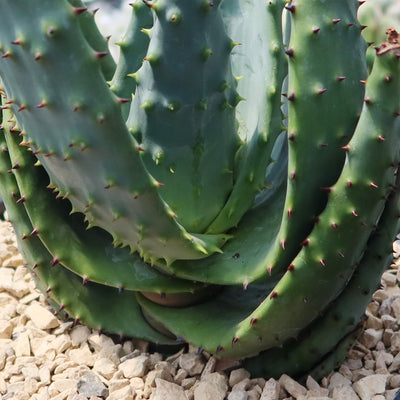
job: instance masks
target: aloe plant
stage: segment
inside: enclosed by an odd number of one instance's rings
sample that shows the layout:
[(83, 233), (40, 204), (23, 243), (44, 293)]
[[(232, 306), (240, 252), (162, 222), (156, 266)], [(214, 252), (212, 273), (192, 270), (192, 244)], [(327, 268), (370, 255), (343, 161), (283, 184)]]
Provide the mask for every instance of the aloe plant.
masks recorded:
[(80, 0), (0, 1), (0, 76), (2, 80), (2, 128), (0, 162), (0, 192), (16, 232), (21, 251), (40, 288), (72, 318), (104, 331), (168, 345), (188, 342), (219, 357), (240, 359), (253, 373), (274, 376), (284, 373), (299, 375), (308, 371), (318, 378), (338, 364), (361, 331), (363, 311), (391, 258), (391, 243), (398, 230), (399, 195), (398, 190), (400, 86), (399, 45), (396, 30), (389, 30), (388, 40), (378, 48), (372, 72), (367, 73), (363, 27), (357, 19), (358, 0), (253, 1), (239, 0), (138, 0), (132, 4), (132, 18), (119, 45), (121, 53), (117, 65), (108, 53), (107, 43), (96, 26), (93, 15)]

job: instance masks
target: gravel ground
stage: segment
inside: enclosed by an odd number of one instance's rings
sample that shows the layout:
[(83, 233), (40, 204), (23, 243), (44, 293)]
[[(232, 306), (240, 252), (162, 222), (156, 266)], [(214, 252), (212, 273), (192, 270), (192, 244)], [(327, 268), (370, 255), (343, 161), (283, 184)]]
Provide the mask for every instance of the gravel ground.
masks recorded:
[(292, 399), (335, 400), (393, 400), (400, 387), (400, 287), (400, 241), (394, 243), (395, 262), (382, 278), (382, 288), (376, 292), (366, 311), (368, 319), (365, 332), (340, 368), (318, 382), (309, 377), (304, 385), (285, 375), (278, 380), (252, 376), (238, 364), (218, 361), (207, 353), (198, 354), (197, 349), (181, 352), (164, 359), (161, 354), (148, 351), (148, 343), (136, 340), (114, 341), (112, 337), (93, 331), (82, 325), (78, 325), (58, 319), (46, 302), (45, 296), (37, 291), (17, 249), (11, 225), (7, 222), (0, 222), (0, 399), (37, 400), (74, 400), (97, 399), (120, 400), (130, 399), (171, 400), (286, 400)]

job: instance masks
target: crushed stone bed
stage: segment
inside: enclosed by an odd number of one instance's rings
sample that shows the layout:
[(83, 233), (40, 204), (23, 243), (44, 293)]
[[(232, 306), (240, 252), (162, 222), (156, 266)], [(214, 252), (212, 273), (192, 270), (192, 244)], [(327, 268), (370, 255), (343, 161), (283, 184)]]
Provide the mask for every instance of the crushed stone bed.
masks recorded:
[(309, 377), (303, 385), (285, 374), (278, 380), (252, 376), (237, 363), (219, 361), (205, 352), (198, 354), (197, 348), (189, 348), (188, 352), (181, 351), (166, 358), (156, 352), (149, 352), (148, 343), (138, 340), (126, 340), (120, 341), (79, 324), (57, 318), (46, 302), (44, 295), (38, 292), (17, 248), (12, 227), (8, 222), (0, 221), (0, 400), (12, 399), (19, 400), (84, 400), (89, 399), (126, 400), (130, 399), (171, 400), (329, 400), (393, 400), (400, 388), (400, 257), (400, 240), (394, 243), (395, 263), (383, 274), (381, 288), (374, 293), (373, 299), (366, 311), (367, 320), (365, 331), (340, 368), (318, 382)]

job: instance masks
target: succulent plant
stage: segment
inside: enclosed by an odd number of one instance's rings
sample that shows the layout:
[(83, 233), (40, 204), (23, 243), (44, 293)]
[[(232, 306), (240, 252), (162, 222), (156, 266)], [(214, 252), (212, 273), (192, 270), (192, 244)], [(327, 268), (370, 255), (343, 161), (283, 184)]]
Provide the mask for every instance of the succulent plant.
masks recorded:
[[(400, 1), (380, 0), (366, 0), (365, 4), (360, 9), (358, 16), (361, 23), (366, 27), (363, 31), (363, 35), (366, 41), (370, 43), (378, 44), (385, 40), (385, 30), (381, 27), (392, 27), (399, 31), (400, 25)], [(370, 69), (374, 59), (374, 49), (371, 45), (367, 50), (367, 63)]]
[(18, 239), (20, 249), (38, 285), (67, 315), (100, 330), (168, 345), (188, 342), (221, 358), (239, 359), (256, 374), (275, 376), (285, 372), (296, 376), (309, 371), (317, 378), (336, 366), (361, 331), (364, 310), (391, 258), (391, 243), (399, 228), (399, 201), (397, 171), (399, 162), (400, 46), (396, 30), (389, 30), (388, 40), (378, 48), (373, 70), (367, 75), (366, 46), (357, 17), (358, 0), (253, 1), (241, 0), (138, 0), (132, 4), (132, 19), (120, 44), (121, 53), (117, 65), (108, 53), (107, 42), (96, 27), (93, 15), (80, 0), (0, 1), (0, 76), (2, 80), (2, 126), (0, 162), (0, 191)]

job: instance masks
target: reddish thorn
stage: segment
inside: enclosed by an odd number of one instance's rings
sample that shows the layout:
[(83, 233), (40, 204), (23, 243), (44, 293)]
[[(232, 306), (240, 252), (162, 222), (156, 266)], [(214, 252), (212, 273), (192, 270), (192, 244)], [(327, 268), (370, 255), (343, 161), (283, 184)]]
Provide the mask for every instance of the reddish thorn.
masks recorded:
[(294, 264), (290, 264), (287, 269), (289, 271), (293, 271), (295, 268)]
[(287, 54), (290, 58), (294, 57), (294, 51), (291, 47), (290, 49), (285, 50), (285, 54)]
[(258, 318), (252, 318), (250, 322), (250, 326), (252, 326), (256, 323), (258, 322)]
[(326, 266), (325, 260), (324, 259), (320, 259), (319, 262), (322, 266)]
[(287, 214), (289, 219), (292, 215), (292, 209), (288, 209)]
[(295, 134), (294, 133), (290, 133), (288, 137), (288, 140), (294, 142), (295, 140)]
[(46, 290), (46, 292), (47, 294), (51, 292), (51, 290), (52, 290), (50, 286), (48, 286)]
[(104, 189), (108, 189), (112, 186), (109, 184), (105, 186), (104, 185)]
[(382, 135), (378, 135), (378, 137), (377, 137), (379, 141), (384, 142), (386, 140)]
[(290, 101), (294, 101), (295, 99), (295, 95), (296, 94), (292, 93), (286, 98)]
[(223, 346), (219, 345), (218, 345), (216, 350), (216, 354), (217, 353), (223, 350)]
[(388, 75), (385, 77), (385, 81), (388, 82), (390, 82), (392, 78), (390, 77), (392, 76)]
[(21, 238), (22, 240), (26, 240), (28, 236), (25, 234), (23, 234)]
[(16, 202), (17, 204), (24, 203), (26, 200), (24, 196), (21, 196)]
[(319, 223), (320, 219), (320, 217), (319, 216), (315, 216), (312, 218), (312, 222), (315, 224)]
[(304, 246), (305, 247), (309, 245), (310, 241), (309, 239), (305, 239), (305, 240), (301, 242), (301, 246)]
[(30, 234), (28, 235), (31, 237), (38, 235), (38, 233), (39, 233), (37, 228), (34, 228)]
[(328, 90), (325, 88), (321, 88), (323, 89), (320, 89), (316, 92), (320, 95), (326, 92)]
[(73, 108), (73, 112), (75, 112), (79, 111), (79, 106), (75, 105)]
[(86, 276), (83, 276), (82, 281), (82, 285), (85, 286), (87, 285), (88, 279)]
[(267, 270), (268, 270), (268, 273), (270, 277), (272, 274), (272, 272), (273, 266), (269, 266)]
[(157, 188), (158, 187), (163, 187), (166, 186), (162, 183), (158, 181), (156, 183)]
[(354, 210), (351, 212), (354, 217), (358, 217), (358, 213)]
[(77, 317), (75, 317), (74, 320), (73, 326), (76, 326), (79, 322), (79, 318)]
[(153, 8), (154, 7), (154, 3), (153, 5), (149, 0), (142, 0), (145, 5), (150, 8)]
[(360, 29), (361, 31), (365, 29), (366, 27), (367, 29), (367, 25), (360, 25)]
[(100, 59), (110, 54), (107, 52), (96, 52), (94, 53), (96, 57), (96, 58)]
[(370, 183), (370, 187), (371, 187), (375, 189), (379, 188), (378, 187), (378, 185), (373, 182)]
[(320, 28), (318, 27), (313, 27), (312, 30), (313, 33), (316, 34), (320, 31)]
[(118, 102), (122, 104), (131, 102), (131, 99), (125, 98), (123, 98), (117, 97)]
[(234, 337), (232, 340), (232, 345), (233, 345), (239, 341), (239, 338), (238, 337)]
[(294, 4), (289, 4), (291, 5), (286, 5), (285, 8), (292, 13), (295, 13), (296, 8)]
[(348, 188), (352, 187), (353, 183), (351, 181), (347, 181), (346, 185)]
[(35, 57), (33, 58), (37, 61), (40, 60), (42, 56), (42, 54), (40, 53), (36, 53)]
[(360, 83), (364, 85), (366, 84), (366, 80), (364, 79), (362, 79), (361, 81), (360, 79)]
[(56, 315), (57, 314), (64, 310), (65, 307), (62, 303), (57, 311), (56, 310), (54, 314)]
[(278, 296), (278, 292), (277, 291), (273, 291), (270, 296), (270, 299), (273, 299), (277, 297)]
[(73, 7), (73, 12), (77, 15), (79, 15), (88, 10), (87, 9), (86, 7)]
[(38, 264), (36, 263), (34, 264), (33, 264), (32, 268), (33, 270), (37, 268), (38, 266)]
[(43, 155), (46, 157), (49, 157), (53, 155), (53, 154), (54, 153), (50, 152)]
[(54, 257), (51, 262), (50, 264), (52, 268), (53, 267), (55, 266), (59, 263), (59, 259), (56, 257)]
[(375, 43), (375, 42), (372, 41), (370, 42), (365, 43), (367, 44), (367, 47), (369, 47)]
[(286, 240), (284, 239), (280, 241), (280, 244), (283, 250), (285, 250)]
[(12, 54), (8, 51), (6, 52), (2, 55), (2, 58), (7, 58)]
[(349, 145), (345, 145), (340, 148), (346, 152), (349, 152), (350, 150), (350, 146)]
[(371, 103), (371, 99), (368, 97), (367, 96), (364, 100), (364, 101), (366, 104), (370, 104)]
[(337, 80), (340, 82), (346, 79), (346, 76), (340, 76), (342, 75), (338, 76), (337, 75)]
[(144, 152), (145, 151), (142, 147), (138, 146), (137, 145), (137, 150), (140, 152)]
[(24, 104), (20, 106), (17, 111), (19, 112), (26, 109), (26, 104), (25, 106)]
[(15, 170), (20, 168), (18, 161), (17, 163), (15, 163), (12, 167), (12, 169), (16, 169)]
[(338, 19), (332, 19), (333, 24), (336, 24), (340, 22), (342, 20), (340, 19), (336, 18)]
[(12, 40), (11, 44), (16, 45), (20, 45), (21, 44), (21, 40), (19, 39), (17, 39), (13, 41)]
[(295, 171), (294, 171), (290, 173), (290, 179), (293, 180), (295, 179), (296, 175)]
[(243, 282), (243, 283), (242, 287), (243, 285), (243, 290), (247, 290), (249, 283), (250, 282)]
[(321, 190), (327, 193), (331, 193), (332, 189), (331, 187), (321, 187)]
[(333, 229), (337, 229), (338, 226), (336, 222), (333, 222), (331, 225), (331, 226)]
[(47, 106), (47, 102), (44, 100), (42, 100), (41, 103), (36, 106), (36, 108), (41, 109), (39, 108), (43, 108)]
[(16, 101), (13, 99), (10, 100), (5, 103), (6, 104), (12, 104)]

